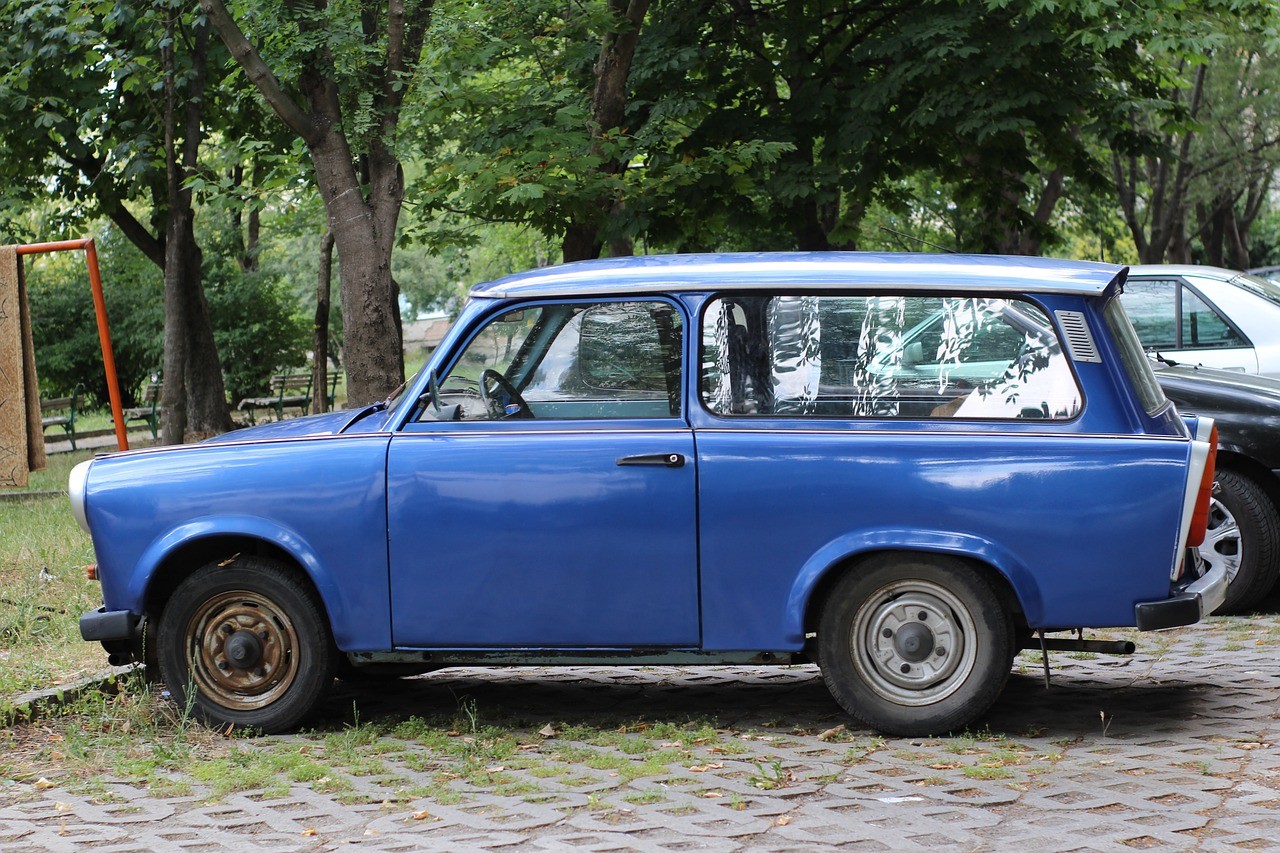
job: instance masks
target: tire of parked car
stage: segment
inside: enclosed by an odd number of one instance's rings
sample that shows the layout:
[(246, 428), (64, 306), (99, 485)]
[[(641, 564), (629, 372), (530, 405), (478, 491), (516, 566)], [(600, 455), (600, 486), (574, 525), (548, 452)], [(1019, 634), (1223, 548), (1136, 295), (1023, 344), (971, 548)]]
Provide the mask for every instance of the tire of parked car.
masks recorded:
[(209, 725), (256, 729), (269, 734), (294, 728), (315, 709), (334, 680), (337, 656), (324, 610), (314, 591), (294, 570), (274, 560), (247, 555), (226, 566), (214, 562), (199, 569), (179, 584), (161, 613), (157, 640), (159, 662), (165, 683), (178, 704)]
[(1272, 590), (1280, 570), (1280, 515), (1264, 490), (1246, 475), (1232, 470), (1219, 470), (1216, 476), (1205, 540), (1196, 550), (1210, 567), (1226, 562), (1229, 583), (1225, 600), (1215, 613), (1220, 614), (1238, 613), (1252, 609)]
[(880, 554), (857, 565), (836, 583), (824, 604), (819, 624), (818, 655), (823, 678), (838, 703), (858, 721), (883, 732), (904, 736), (923, 736), (947, 733), (988, 710), (1005, 686), (1016, 648), (1013, 625), (990, 582), (972, 566), (959, 559), (927, 554)]

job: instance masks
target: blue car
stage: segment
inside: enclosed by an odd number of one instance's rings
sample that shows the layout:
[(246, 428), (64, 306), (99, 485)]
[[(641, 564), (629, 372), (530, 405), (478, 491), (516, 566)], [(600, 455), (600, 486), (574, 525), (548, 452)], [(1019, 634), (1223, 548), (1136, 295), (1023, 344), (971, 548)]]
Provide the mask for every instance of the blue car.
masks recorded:
[(93, 539), (106, 606), (81, 618), (83, 638), (102, 642), (114, 663), (140, 659), (157, 666), (174, 695), (210, 723), (279, 731), (294, 727), (319, 705), (334, 677), (350, 670), (520, 664), (818, 664), (836, 701), (858, 721), (887, 733), (922, 736), (962, 728), (984, 714), (1004, 689), (1015, 653), (1022, 647), (1123, 651), (1122, 644), (1043, 636), (1084, 627), (1164, 628), (1193, 623), (1222, 603), (1227, 577), (1221, 565), (1197, 577), (1187, 551), (1204, 537), (1213, 473), (1213, 422), (1180, 416), (1165, 398), (1119, 301), (1124, 267), (1020, 257), (824, 253), (653, 256), (546, 267), (477, 287), (441, 346), (400, 395), (372, 406), (246, 428), (199, 444), (108, 455), (77, 466), (70, 479), (72, 508)]

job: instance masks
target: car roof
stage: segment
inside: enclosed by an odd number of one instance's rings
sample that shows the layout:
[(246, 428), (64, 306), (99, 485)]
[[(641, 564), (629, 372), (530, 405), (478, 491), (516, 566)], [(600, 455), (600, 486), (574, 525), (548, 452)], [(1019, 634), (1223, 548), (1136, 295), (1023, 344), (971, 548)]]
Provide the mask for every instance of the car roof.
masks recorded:
[(1186, 264), (1147, 264), (1130, 266), (1129, 277), (1178, 276), (1197, 276), (1211, 278), (1226, 281), (1230, 281), (1244, 274), (1240, 271), (1206, 265)]
[(470, 293), (479, 298), (560, 297), (586, 292), (605, 294), (768, 288), (804, 291), (888, 286), (904, 290), (941, 290), (958, 288), (996, 293), (1005, 292), (1068, 293), (1088, 296), (1101, 294), (1126, 268), (1111, 264), (1020, 256), (902, 253), (809, 252), (805, 253), (740, 253), (649, 255), (576, 262), (533, 270), (475, 286)]

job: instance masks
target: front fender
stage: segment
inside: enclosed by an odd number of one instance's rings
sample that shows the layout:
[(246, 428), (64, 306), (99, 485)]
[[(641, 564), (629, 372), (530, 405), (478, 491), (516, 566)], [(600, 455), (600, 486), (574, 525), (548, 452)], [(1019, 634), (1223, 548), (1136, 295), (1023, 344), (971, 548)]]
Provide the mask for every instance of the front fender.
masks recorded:
[(1039, 624), (1043, 615), (1043, 602), (1039, 585), (1030, 571), (1012, 552), (996, 543), (976, 535), (943, 531), (892, 529), (866, 529), (849, 532), (829, 542), (810, 557), (795, 578), (788, 597), (784, 619), (784, 635), (790, 643), (803, 643), (806, 612), (815, 589), (834, 568), (851, 558), (876, 552), (891, 551), (917, 551), (975, 559), (990, 565), (1008, 581), (1018, 599), (1029, 624)]
[(349, 623), (349, 608), (333, 575), (306, 540), (295, 530), (272, 520), (255, 516), (236, 515), (196, 519), (172, 529), (152, 542), (143, 552), (130, 576), (127, 597), (130, 602), (144, 602), (148, 590), (168, 558), (185, 547), (207, 539), (228, 537), (254, 540), (271, 544), (287, 553), (306, 573), (319, 593), (333, 628), (338, 645), (342, 647), (346, 638), (338, 636), (341, 627)]

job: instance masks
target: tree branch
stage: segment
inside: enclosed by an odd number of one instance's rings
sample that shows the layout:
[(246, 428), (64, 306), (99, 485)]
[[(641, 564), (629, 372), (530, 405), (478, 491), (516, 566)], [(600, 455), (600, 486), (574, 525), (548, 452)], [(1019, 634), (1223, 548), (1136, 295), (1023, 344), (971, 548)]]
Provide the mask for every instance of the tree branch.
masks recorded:
[(228, 12), (222, 0), (200, 0), (200, 5), (226, 47), (273, 110), (287, 126), (306, 142), (311, 143), (316, 139), (320, 132), (313, 120), (282, 88), (278, 80)]

